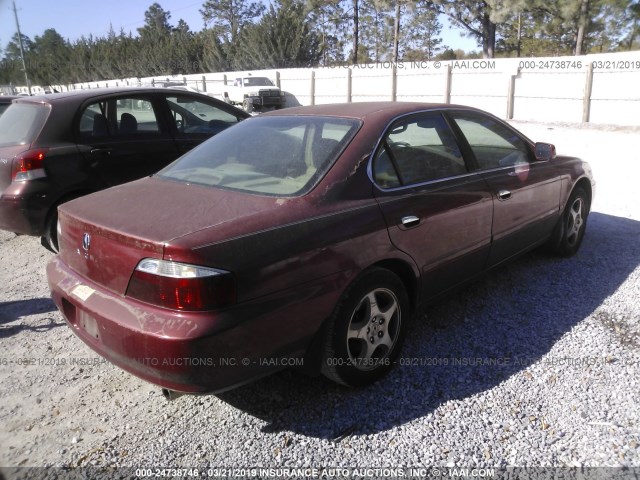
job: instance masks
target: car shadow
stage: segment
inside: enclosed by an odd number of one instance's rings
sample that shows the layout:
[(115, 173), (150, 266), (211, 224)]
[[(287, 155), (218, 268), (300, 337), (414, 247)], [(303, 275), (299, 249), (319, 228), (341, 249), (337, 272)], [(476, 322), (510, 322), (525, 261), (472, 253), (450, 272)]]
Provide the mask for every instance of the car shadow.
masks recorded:
[(63, 326), (65, 322), (57, 322), (53, 317), (47, 317), (43, 319), (39, 319), (36, 326), (30, 321), (29, 323), (23, 322), (19, 324), (9, 325), (21, 318), (25, 318), (29, 316), (57, 311), (57, 308), (51, 298), (36, 298), (23, 300), (4, 302), (0, 302), (0, 338), (6, 338), (24, 331), (36, 331), (34, 332), (46, 331), (59, 326)]
[[(426, 318), (414, 320), (397, 365), (385, 379), (365, 389), (348, 389), (322, 378), (312, 378), (294, 371), (285, 371), (218, 396), (223, 401), (266, 422), (263, 432), (290, 431), (312, 437), (337, 441), (351, 434), (360, 435), (381, 432), (429, 414), (446, 401), (465, 398), (489, 390), (535, 362), (548, 353), (560, 338), (598, 309), (606, 298), (616, 291), (640, 263), (640, 222), (594, 212), (590, 215), (587, 234), (578, 254), (568, 259), (553, 257), (541, 251), (534, 251), (426, 309)], [(368, 405), (376, 403), (375, 412), (389, 412), (383, 417), (370, 417)]]

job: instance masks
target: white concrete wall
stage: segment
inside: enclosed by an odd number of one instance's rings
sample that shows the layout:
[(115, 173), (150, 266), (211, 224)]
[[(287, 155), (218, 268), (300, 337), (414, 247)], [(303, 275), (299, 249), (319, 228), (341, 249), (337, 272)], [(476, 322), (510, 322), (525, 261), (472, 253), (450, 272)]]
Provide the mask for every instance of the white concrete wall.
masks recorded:
[[(513, 119), (581, 123), (586, 117), (591, 124), (640, 125), (640, 51), (574, 57), (565, 57), (477, 60), (366, 65), (309, 69), (292, 69), (253, 71), (253, 75), (267, 76), (275, 82), (279, 79), (282, 90), (286, 92), (288, 106), (347, 102), (390, 100), (464, 104), (484, 109), (502, 118), (509, 118), (508, 106), (512, 101)], [(217, 73), (122, 79), (54, 87), (58, 90), (144, 85), (156, 81), (184, 81), (200, 91), (205, 91), (211, 96), (222, 97), (225, 76), (228, 81), (245, 72)], [(43, 92), (43, 87), (32, 87), (36, 93)], [(349, 72), (351, 87), (349, 91)]]

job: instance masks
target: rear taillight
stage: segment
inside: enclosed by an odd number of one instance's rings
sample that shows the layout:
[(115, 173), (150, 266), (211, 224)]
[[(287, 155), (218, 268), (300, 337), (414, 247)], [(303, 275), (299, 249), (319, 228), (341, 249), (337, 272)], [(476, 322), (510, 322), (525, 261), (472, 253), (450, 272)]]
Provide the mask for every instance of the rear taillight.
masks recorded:
[(201, 311), (221, 308), (235, 303), (236, 299), (235, 283), (230, 272), (210, 268), (155, 259), (143, 259), (136, 267), (129, 284), (126, 295), (132, 298), (148, 303), (170, 309), (184, 311)]
[(16, 156), (13, 161), (12, 178), (15, 181), (25, 181), (45, 177), (44, 160), (49, 149), (33, 149), (24, 152)]

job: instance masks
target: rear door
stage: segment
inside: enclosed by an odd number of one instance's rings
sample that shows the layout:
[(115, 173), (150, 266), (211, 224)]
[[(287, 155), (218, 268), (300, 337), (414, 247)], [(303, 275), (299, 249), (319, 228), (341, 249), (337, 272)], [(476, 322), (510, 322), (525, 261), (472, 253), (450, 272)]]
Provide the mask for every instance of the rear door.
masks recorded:
[(553, 167), (546, 161), (536, 161), (529, 143), (517, 132), (497, 119), (483, 113), (472, 111), (454, 111), (448, 113), (455, 122), (465, 137), (477, 165), (477, 170), (489, 185), (494, 199), (493, 242), (488, 267), (493, 266), (516, 255), (538, 243), (550, 233), (558, 218), (560, 203), (561, 182), (555, 173)]
[(160, 109), (153, 95), (126, 94), (93, 101), (83, 107), (77, 130), (77, 136), (80, 149), (88, 163), (90, 169), (100, 177), (105, 186), (111, 186), (141, 178), (155, 173), (178, 157), (178, 149), (166, 123), (158, 113)]
[(492, 201), (487, 185), (481, 175), (470, 171), (446, 119), (439, 112), (426, 112), (399, 119), (391, 126), (377, 150), (372, 165), (372, 175), (376, 185), (375, 194), (387, 223), (390, 239), (396, 247), (410, 255), (421, 269), (423, 278), (423, 292), (427, 297), (431, 297), (482, 271), (489, 252), (491, 239)]

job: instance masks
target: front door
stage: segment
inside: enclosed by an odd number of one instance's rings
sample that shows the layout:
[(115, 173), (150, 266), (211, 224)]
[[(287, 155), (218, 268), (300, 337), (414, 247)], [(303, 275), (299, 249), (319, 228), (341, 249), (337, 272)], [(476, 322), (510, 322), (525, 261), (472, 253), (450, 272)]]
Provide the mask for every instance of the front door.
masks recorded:
[(211, 101), (186, 94), (177, 93), (166, 95), (166, 104), (171, 115), (173, 125), (175, 125), (175, 135), (180, 154), (185, 153), (209, 138), (234, 125), (242, 120), (236, 114), (222, 108)]
[(560, 205), (561, 180), (551, 171), (553, 167), (546, 161), (536, 161), (530, 146), (517, 132), (490, 116), (475, 112), (454, 112), (449, 113), (464, 135), (475, 158), (479, 172), (489, 185), (494, 199), (494, 211), (492, 237), (493, 241), (488, 267), (501, 263), (533, 246), (550, 233), (558, 218)]

